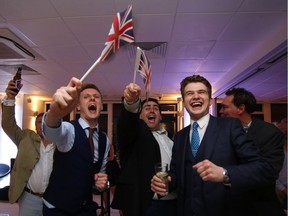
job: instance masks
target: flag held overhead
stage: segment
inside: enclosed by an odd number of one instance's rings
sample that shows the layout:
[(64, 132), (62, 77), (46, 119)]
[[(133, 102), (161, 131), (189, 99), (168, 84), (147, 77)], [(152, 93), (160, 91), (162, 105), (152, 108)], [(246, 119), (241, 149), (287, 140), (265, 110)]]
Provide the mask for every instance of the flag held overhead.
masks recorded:
[(133, 43), (134, 41), (133, 25), (132, 20), (132, 5), (129, 5), (127, 9), (124, 11), (116, 14), (109, 33), (107, 39), (106, 37), (105, 47), (101, 54), (101, 58), (100, 61), (104, 61), (107, 57), (114, 53), (118, 49), (122, 46), (128, 43)]
[(146, 91), (150, 90), (151, 84), (151, 75), (152, 71), (151, 70), (151, 65), (144, 51), (142, 49), (141, 51), (139, 63), (138, 70), (137, 70), (139, 74), (143, 79)]
[(132, 18), (132, 5), (129, 5), (126, 10), (122, 12), (118, 12), (114, 18), (112, 25), (107, 38), (106, 39), (105, 45), (103, 50), (100, 56), (95, 62), (83, 76), (81, 79), (82, 82), (89, 74), (98, 63), (103, 61), (114, 53), (122, 46), (128, 43), (133, 43), (134, 41), (133, 25)]

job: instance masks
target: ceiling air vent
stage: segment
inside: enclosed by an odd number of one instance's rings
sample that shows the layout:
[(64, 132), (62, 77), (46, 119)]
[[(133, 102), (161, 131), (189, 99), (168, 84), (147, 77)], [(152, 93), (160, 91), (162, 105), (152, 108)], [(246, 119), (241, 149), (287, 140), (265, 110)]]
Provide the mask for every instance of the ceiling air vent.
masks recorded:
[(25, 48), (21, 45), (12, 39), (5, 37), (0, 35), (0, 62), (22, 61), (30, 61), (35, 59), (35, 56)]
[(22, 68), (22, 75), (39, 75), (40, 73), (31, 68), (27, 66), (22, 64), (12, 65), (2, 65), (0, 62), (0, 72), (1, 70), (8, 73), (9, 73), (13, 75), (15, 75), (16, 72), (18, 68)]
[(136, 54), (136, 50), (138, 46), (139, 47), (143, 50), (145, 51), (149, 51), (149, 58), (165, 58), (166, 56), (167, 46), (167, 42), (136, 42), (132, 44), (135, 46), (128, 46), (130, 59), (134, 59)]
[[(31, 50), (30, 52), (30, 47), (20, 39), (20, 37), (15, 34), (8, 28), (0, 28), (0, 63), (2, 63), (7, 62), (5, 63), (13, 62), (17, 62), (21, 64), (21, 62), (35, 60), (35, 54), (33, 54)], [(24, 37), (23, 35), (19, 33), (21, 35)], [(37, 54), (37, 58), (38, 60), (38, 56)]]

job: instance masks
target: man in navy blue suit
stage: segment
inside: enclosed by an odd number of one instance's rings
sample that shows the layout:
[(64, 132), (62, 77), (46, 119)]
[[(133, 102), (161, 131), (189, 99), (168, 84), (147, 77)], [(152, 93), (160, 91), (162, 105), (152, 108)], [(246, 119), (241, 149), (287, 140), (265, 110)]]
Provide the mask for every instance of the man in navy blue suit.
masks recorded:
[[(256, 110), (256, 98), (252, 93), (243, 88), (234, 88), (226, 91), (226, 96), (223, 100), (220, 112), (223, 117), (233, 117), (239, 119), (247, 133), (247, 136), (253, 140), (255, 144), (259, 147), (261, 156), (273, 167), (276, 176), (278, 176), (283, 164), (284, 156), (284, 134), (274, 125), (251, 115)], [(255, 210), (259, 216), (284, 215), (284, 212), (276, 194), (275, 187), (276, 183), (273, 180), (270, 184), (251, 191), (249, 198)]]
[[(265, 185), (278, 177), (274, 175), (273, 169), (268, 163), (259, 156), (259, 149), (248, 139), (239, 120), (234, 118), (215, 118), (209, 114), (209, 108), (212, 103), (212, 88), (210, 83), (204, 77), (197, 75), (189, 76), (182, 80), (181, 85), (181, 92), (184, 105), (190, 116), (191, 120), (191, 124), (175, 134), (171, 165), (169, 173), (169, 190), (177, 188), (178, 194), (178, 216), (206, 216), (241, 215), (250, 216), (254, 215), (249, 202), (246, 201), (249, 196), (246, 192), (251, 189)], [(165, 185), (160, 179), (154, 176), (151, 181), (151, 190), (161, 195), (165, 195), (166, 192)], [(191, 141), (196, 137), (198, 138), (198, 149), (190, 145)], [(197, 122), (198, 128), (194, 129), (190, 126)]]

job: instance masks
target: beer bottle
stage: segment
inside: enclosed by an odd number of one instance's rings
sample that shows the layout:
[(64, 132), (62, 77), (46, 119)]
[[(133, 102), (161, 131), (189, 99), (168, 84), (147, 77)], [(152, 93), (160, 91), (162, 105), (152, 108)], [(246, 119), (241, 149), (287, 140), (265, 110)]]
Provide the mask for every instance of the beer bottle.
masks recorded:
[(15, 83), (16, 89), (14, 90), (17, 94), (19, 92), (22, 86), (23, 86), (22, 81), (21, 75), (22, 69), (23, 68), (19, 67), (14, 77), (13, 78), (13, 79)]

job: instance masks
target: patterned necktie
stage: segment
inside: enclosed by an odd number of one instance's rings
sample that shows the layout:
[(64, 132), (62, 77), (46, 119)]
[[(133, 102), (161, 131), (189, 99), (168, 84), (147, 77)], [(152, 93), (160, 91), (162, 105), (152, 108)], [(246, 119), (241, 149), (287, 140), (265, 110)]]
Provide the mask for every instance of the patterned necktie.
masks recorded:
[(94, 145), (93, 138), (93, 134), (96, 129), (97, 128), (89, 128), (89, 140), (91, 151), (92, 157), (94, 161)]
[(198, 127), (199, 126), (197, 122), (194, 122), (193, 125), (192, 137), (191, 142), (192, 153), (195, 158), (196, 155), (199, 147), (200, 141), (200, 139), (199, 134), (197, 129)]

